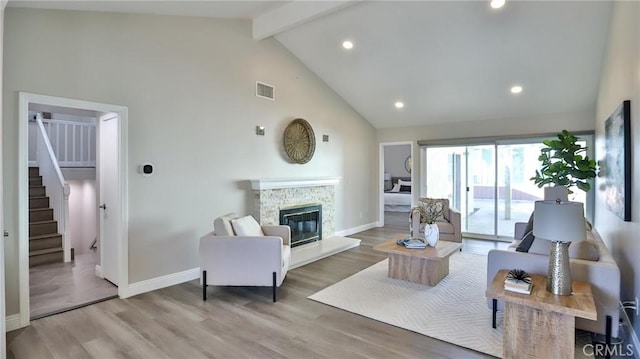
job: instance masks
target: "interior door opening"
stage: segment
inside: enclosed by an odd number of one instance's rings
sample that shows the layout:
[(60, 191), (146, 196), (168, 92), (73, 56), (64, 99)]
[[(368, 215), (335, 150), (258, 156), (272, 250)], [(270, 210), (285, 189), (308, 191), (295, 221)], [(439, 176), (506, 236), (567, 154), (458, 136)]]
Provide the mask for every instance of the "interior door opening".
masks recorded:
[(381, 226), (402, 228), (404, 230), (408, 230), (409, 223), (408, 218), (412, 206), (415, 187), (413, 184), (413, 156), (412, 158), (413, 147), (411, 142), (399, 142), (395, 143), (380, 143), (380, 179), (379, 222)]
[[(19, 277), (20, 299), (19, 327), (26, 327), (32, 319), (79, 307), (110, 298), (127, 296), (127, 286), (128, 268), (123, 265), (127, 260), (126, 188), (126, 121), (128, 111), (126, 107), (20, 92), (19, 97), (19, 132), (18, 209)], [(31, 189), (29, 176), (40, 177), (40, 168), (33, 168), (35, 163), (30, 156), (30, 122), (35, 116), (45, 120), (40, 126), (40, 134), (49, 140), (49, 153), (57, 153), (51, 161), (63, 166), (57, 171), (69, 176), (70, 180), (61, 179), (60, 183), (68, 182), (71, 191), (68, 196), (70, 203), (74, 201), (84, 207), (79, 210), (69, 212), (72, 224), (64, 227), (76, 227), (85, 230), (81, 239), (65, 235), (65, 249), (74, 248), (74, 261), (50, 263), (39, 266), (30, 266), (30, 239), (39, 230), (29, 221), (32, 201), (31, 196), (47, 198), (47, 188)], [(108, 132), (113, 137), (110, 142), (116, 145), (110, 148), (115, 154), (111, 164), (116, 173), (110, 177), (114, 189), (113, 214), (111, 223), (114, 227), (112, 242), (113, 250), (105, 257), (106, 252), (100, 242), (99, 228), (101, 219), (98, 215), (98, 204), (100, 189), (99, 172), (99, 138), (100, 117), (109, 114), (116, 119), (116, 130)], [(84, 123), (72, 121), (82, 117), (93, 117), (95, 133)], [(43, 217), (35, 220), (54, 230), (56, 219)], [(36, 296), (43, 293), (48, 295), (48, 301), (37, 310), (33, 309), (39, 300)], [(106, 266), (116, 275), (108, 281), (103, 278), (101, 269)], [(36, 288), (42, 278), (47, 278), (48, 289)], [(81, 290), (64, 287), (69, 282), (82, 286)], [(92, 278), (93, 282), (77, 281), (80, 271), (85, 278)], [(65, 280), (58, 272), (74, 276), (74, 281)], [(76, 217), (79, 212), (89, 212), (83, 217)], [(73, 293), (74, 302), (65, 298)], [(126, 283), (116, 287), (111, 283)], [(60, 302), (67, 307), (59, 307)]]

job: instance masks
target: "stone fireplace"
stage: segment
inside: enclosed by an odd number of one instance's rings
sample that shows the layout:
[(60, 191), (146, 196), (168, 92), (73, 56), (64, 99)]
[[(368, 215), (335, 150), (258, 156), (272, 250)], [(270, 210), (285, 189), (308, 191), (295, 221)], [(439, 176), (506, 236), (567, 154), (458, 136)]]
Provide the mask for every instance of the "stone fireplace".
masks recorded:
[(322, 240), (322, 205), (318, 204), (308, 204), (304, 205), (282, 208), (279, 210), (279, 224), (291, 227), (291, 246), (293, 247)]
[(321, 214), (313, 220), (308, 212), (306, 217), (290, 217), (296, 229), (292, 228), (292, 238), (295, 231), (302, 234), (303, 241), (298, 244), (310, 243), (316, 240), (305, 240), (304, 236), (310, 236), (311, 227), (318, 227), (318, 239), (332, 237), (335, 231), (335, 187), (339, 182), (340, 177), (323, 177), (321, 178), (286, 179), (263, 179), (251, 180), (251, 186), (254, 192), (255, 209), (254, 214), (261, 224), (281, 224), (281, 210), (286, 214), (290, 209), (296, 210), (302, 207), (320, 206)]

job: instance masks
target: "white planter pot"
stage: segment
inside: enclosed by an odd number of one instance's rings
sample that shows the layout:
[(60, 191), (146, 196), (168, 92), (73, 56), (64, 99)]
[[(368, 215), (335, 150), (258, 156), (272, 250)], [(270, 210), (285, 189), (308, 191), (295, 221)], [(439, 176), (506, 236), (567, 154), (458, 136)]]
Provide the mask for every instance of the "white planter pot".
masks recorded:
[(425, 240), (429, 246), (435, 247), (437, 245), (439, 238), (439, 230), (436, 224), (425, 224), (424, 232), (425, 238)]

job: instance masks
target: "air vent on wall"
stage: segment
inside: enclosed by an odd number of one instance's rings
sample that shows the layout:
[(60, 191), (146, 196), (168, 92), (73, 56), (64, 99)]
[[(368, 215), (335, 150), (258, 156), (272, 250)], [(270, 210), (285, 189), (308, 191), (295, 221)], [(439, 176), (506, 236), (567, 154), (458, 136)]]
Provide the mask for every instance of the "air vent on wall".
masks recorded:
[(259, 97), (271, 100), (274, 100), (274, 92), (275, 90), (273, 86), (264, 83), (258, 82), (256, 82), (256, 96)]

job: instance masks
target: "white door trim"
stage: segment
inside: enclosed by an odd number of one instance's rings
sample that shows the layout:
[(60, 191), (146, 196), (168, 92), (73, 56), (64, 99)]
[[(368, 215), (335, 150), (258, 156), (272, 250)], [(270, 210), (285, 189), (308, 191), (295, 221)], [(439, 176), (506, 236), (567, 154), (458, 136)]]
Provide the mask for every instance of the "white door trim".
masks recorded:
[(19, 92), (18, 153), (18, 232), (19, 248), (18, 252), (19, 264), (20, 328), (29, 325), (30, 312), (29, 307), (28, 221), (28, 115), (29, 103), (35, 103), (47, 105), (92, 110), (99, 112), (113, 112), (118, 114), (120, 118), (118, 145), (120, 149), (119, 156), (121, 207), (120, 226), (120, 240), (118, 264), (120, 268), (118, 293), (121, 298), (127, 297), (128, 289), (128, 195), (128, 108), (123, 106), (92, 102), (87, 101), (42, 95), (24, 92)]
[[(3, 152), (0, 146), (0, 232), (2, 232), (2, 240), (0, 243), (0, 324), (0, 359), (6, 359), (6, 336), (5, 334), (7, 329), (6, 322), (6, 311), (5, 270), (5, 260), (4, 243), (8, 237), (4, 238), (4, 215), (3, 211), (4, 206), (3, 195), (3, 183), (4, 179), (3, 166)], [(0, 98), (2, 98), (3, 91), (2, 88), (2, 67), (3, 45), (4, 17), (4, 9), (8, 1), (9, 0), (0, 0)], [(0, 138), (3, 138), (3, 133), (2, 129), (3, 123), (3, 117), (2, 115), (3, 107), (0, 101)]]
[(418, 158), (414, 153), (414, 142), (410, 141), (402, 141), (400, 142), (383, 142), (379, 144), (379, 175), (378, 186), (379, 202), (378, 226), (380, 227), (384, 226), (384, 190), (383, 192), (384, 184), (384, 158), (385, 160), (384, 150), (386, 146), (403, 145), (410, 145), (410, 152), (413, 160), (412, 163), (411, 179), (412, 183), (411, 190), (411, 208), (418, 201), (414, 198), (418, 192), (415, 190), (416, 186), (415, 178), (416, 168), (416, 163), (415, 159)]

